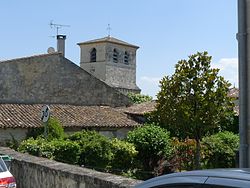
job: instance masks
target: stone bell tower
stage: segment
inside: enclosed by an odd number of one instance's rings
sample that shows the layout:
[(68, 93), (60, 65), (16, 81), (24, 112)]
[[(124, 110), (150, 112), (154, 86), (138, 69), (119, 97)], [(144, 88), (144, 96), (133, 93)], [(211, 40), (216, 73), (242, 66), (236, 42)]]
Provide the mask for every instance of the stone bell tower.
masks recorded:
[(106, 83), (110, 86), (125, 94), (129, 92), (140, 93), (140, 88), (136, 84), (136, 52), (139, 47), (117, 39), (110, 36), (99, 39), (78, 43), (81, 49), (80, 66), (85, 70)]

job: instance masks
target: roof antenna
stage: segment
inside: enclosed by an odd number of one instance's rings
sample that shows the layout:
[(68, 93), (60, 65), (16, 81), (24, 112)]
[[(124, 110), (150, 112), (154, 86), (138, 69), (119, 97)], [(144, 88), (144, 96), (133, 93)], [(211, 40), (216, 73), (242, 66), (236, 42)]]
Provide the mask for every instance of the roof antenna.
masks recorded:
[(51, 28), (56, 28), (57, 36), (59, 33), (59, 29), (61, 29), (63, 27), (70, 27), (70, 25), (65, 25), (53, 23), (53, 20), (51, 20), (49, 25), (50, 25)]
[(111, 29), (110, 25), (109, 23), (107, 28), (108, 32), (108, 37), (112, 36), (110, 35), (111, 31)]

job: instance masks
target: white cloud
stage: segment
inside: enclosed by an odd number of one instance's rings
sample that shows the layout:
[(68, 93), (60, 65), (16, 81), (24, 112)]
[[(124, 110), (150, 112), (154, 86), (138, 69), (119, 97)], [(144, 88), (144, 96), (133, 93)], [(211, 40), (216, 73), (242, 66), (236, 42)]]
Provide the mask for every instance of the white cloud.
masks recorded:
[(238, 86), (238, 59), (236, 58), (223, 58), (219, 60), (220, 61), (216, 63), (212, 63), (212, 67), (220, 69), (219, 74), (220, 75), (222, 76), (232, 84), (233, 87), (235, 85), (237, 88)]

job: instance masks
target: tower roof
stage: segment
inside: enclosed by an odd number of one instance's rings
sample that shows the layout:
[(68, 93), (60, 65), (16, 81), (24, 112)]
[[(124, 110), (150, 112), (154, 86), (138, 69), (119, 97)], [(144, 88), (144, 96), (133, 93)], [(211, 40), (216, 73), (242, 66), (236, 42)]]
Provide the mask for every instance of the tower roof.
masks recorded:
[(108, 36), (106, 37), (97, 39), (91, 40), (85, 42), (77, 43), (79, 45), (89, 44), (96, 43), (102, 43), (106, 42), (118, 44), (127, 46), (135, 48), (139, 48), (139, 46), (133, 45), (123, 41), (110, 36)]

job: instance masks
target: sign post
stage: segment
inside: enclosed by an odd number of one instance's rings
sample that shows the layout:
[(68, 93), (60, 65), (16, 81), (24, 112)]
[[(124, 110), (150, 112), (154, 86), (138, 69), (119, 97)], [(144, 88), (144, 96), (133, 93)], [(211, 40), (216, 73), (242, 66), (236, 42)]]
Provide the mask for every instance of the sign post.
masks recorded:
[(42, 123), (43, 121), (44, 127), (44, 135), (47, 140), (48, 135), (47, 126), (48, 126), (48, 122), (50, 115), (50, 109), (48, 105), (45, 105), (44, 107), (43, 105), (40, 116)]

